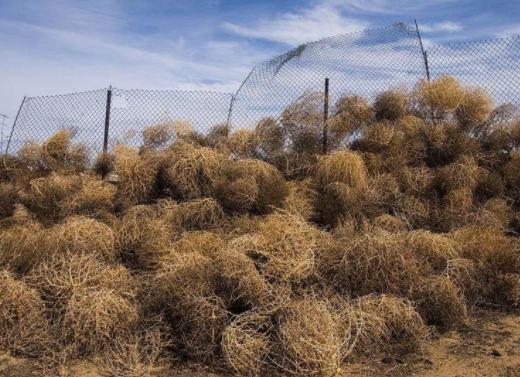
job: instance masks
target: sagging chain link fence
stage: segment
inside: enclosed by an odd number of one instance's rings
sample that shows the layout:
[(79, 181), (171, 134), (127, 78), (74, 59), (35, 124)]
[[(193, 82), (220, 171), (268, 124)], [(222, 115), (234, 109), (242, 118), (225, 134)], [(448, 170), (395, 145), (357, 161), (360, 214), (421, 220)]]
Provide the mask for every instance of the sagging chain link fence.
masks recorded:
[[(483, 87), (494, 98), (497, 105), (516, 107), (520, 102), (520, 36), (493, 40), (435, 45), (424, 50), (417, 25), (398, 23), (387, 27), (331, 37), (301, 45), (285, 53), (254, 67), (235, 94), (189, 91), (129, 90), (112, 88), (72, 94), (37, 97), (25, 97), (16, 116), (6, 148), (6, 153), (15, 153), (25, 142), (41, 142), (60, 129), (71, 130), (75, 141), (86, 145), (93, 154), (118, 144), (140, 145), (142, 138), (142, 132), (145, 127), (158, 123), (181, 122), (204, 136), (214, 125), (227, 124), (228, 134), (240, 129), (252, 129), (264, 118), (280, 119), (285, 109), (306, 94), (316, 93), (319, 99), (318, 106), (324, 110), (324, 84), (326, 78), (330, 89), (327, 98), (332, 112), (335, 103), (342, 95), (359, 95), (371, 100), (380, 92), (397, 87), (409, 89), (422, 79), (451, 75), (461, 80), (464, 85)], [(323, 111), (316, 121), (325, 124)]]

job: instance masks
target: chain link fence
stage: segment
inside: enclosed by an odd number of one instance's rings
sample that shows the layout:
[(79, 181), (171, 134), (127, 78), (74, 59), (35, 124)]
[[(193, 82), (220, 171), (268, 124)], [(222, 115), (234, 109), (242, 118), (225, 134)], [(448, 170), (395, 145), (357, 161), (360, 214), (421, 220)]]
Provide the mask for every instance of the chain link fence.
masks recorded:
[(329, 101), (334, 112), (334, 103), (343, 95), (359, 95), (371, 100), (380, 92), (396, 87), (410, 89), (420, 80), (430, 76), (434, 79), (443, 75), (454, 75), (466, 85), (484, 88), (492, 95), (498, 105), (510, 106), (514, 110), (520, 102), (520, 37), (432, 46), (424, 53), (417, 26), (398, 23), (387, 27), (327, 38), (301, 45), (286, 53), (275, 57), (255, 67), (234, 94), (209, 92), (106, 89), (63, 95), (24, 98), (12, 128), (6, 149), (6, 153), (14, 153), (26, 142), (41, 142), (60, 129), (70, 129), (74, 136), (74, 141), (85, 144), (93, 154), (119, 143), (134, 145), (141, 145), (143, 129), (152, 124), (180, 121), (190, 124), (194, 131), (204, 135), (215, 125), (226, 124), (230, 133), (240, 129), (252, 129), (264, 118), (279, 119), (285, 109), (304, 95), (315, 94), (322, 100), (317, 105), (323, 112), (324, 84), (326, 77), (330, 84)]

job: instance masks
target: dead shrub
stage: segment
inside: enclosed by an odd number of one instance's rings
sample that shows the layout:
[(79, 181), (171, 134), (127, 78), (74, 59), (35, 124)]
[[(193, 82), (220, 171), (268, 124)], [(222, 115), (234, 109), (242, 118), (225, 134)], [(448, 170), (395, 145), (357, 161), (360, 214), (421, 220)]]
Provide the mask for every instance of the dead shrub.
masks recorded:
[(118, 334), (115, 338), (110, 341), (110, 345), (106, 348), (98, 361), (101, 375), (108, 377), (116, 376), (135, 377), (149, 376), (157, 369), (161, 355), (165, 352), (169, 343), (166, 334), (164, 334), (158, 329), (153, 328), (145, 330), (123, 335)]
[(137, 306), (112, 290), (106, 289), (98, 289), (100, 290), (79, 291), (74, 293), (67, 304), (63, 319), (63, 326), (69, 333), (73, 343), (81, 353), (92, 354), (107, 346), (115, 336), (122, 333), (129, 332), (135, 328), (139, 320), (139, 314)]
[(466, 130), (477, 129), (482, 127), (484, 123), (490, 116), (494, 108), (493, 99), (482, 89), (475, 88), (477, 89), (468, 89), (464, 90), (463, 99), (455, 111), (455, 115), (460, 126)]
[(143, 139), (143, 144), (145, 147), (158, 148), (162, 147), (171, 142), (174, 136), (176, 131), (172, 123), (160, 123), (145, 128), (142, 133)]
[(520, 256), (515, 245), (513, 240), (504, 235), (503, 230), (492, 227), (485, 227), (472, 225), (468, 225), (457, 230), (453, 233), (454, 240), (459, 243), (461, 256), (472, 260), (483, 265), (485, 270), (489, 273), (504, 273), (518, 273), (520, 270)]
[(27, 167), (23, 165), (21, 160), (17, 156), (13, 155), (4, 154), (0, 154), (0, 182), (6, 182), (10, 181), (14, 179), (24, 172)]
[(92, 169), (97, 174), (104, 178), (110, 173), (114, 171), (116, 166), (116, 154), (109, 152), (100, 152), (97, 156)]
[(69, 169), (72, 170), (84, 170), (88, 161), (87, 151), (85, 147), (79, 144), (73, 145), (71, 143), (72, 133), (67, 130), (60, 130), (50, 137), (42, 144), (39, 152), (41, 161), (40, 164), (45, 168), (49, 170)]
[(122, 296), (131, 299), (136, 295), (135, 282), (127, 269), (122, 266), (108, 266), (91, 255), (65, 255), (57, 254), (42, 262), (27, 275), (27, 280), (29, 285), (38, 289), (47, 303), (56, 311), (62, 312), (73, 295), (79, 292), (94, 291), (104, 288), (115, 291)]
[(68, 197), (63, 202), (63, 212), (67, 215), (82, 215), (97, 218), (101, 218), (105, 217), (107, 213), (113, 212), (115, 196), (117, 188), (110, 184), (92, 177), (88, 177), (83, 177), (83, 181), (80, 189)]
[(215, 199), (209, 198), (204, 198), (202, 199), (197, 199), (181, 203), (178, 207), (178, 218), (177, 223), (181, 225), (184, 229), (191, 230), (199, 230), (215, 228), (224, 220), (224, 213), (220, 205)]
[(412, 195), (405, 194), (398, 197), (396, 201), (394, 211), (398, 216), (403, 218), (408, 225), (412, 228), (416, 228), (429, 227), (431, 223), (431, 217), (434, 209), (432, 205), (428, 200)]
[(497, 227), (500, 229), (506, 229), (513, 218), (513, 210), (505, 200), (500, 198), (491, 198), (484, 203), (479, 209), (476, 215), (476, 219), (474, 221), (477, 225), (493, 227)]
[(435, 179), (435, 184), (439, 191), (443, 194), (459, 189), (465, 189), (473, 191), (477, 185), (479, 172), (478, 165), (472, 157), (466, 156), (453, 163), (440, 168), (437, 172)]
[(214, 190), (214, 183), (217, 178), (221, 176), (222, 165), (226, 158), (225, 156), (209, 148), (202, 147), (198, 147), (185, 143), (177, 143), (167, 149), (163, 158), (163, 165), (160, 173), (166, 189), (170, 190), (175, 197), (181, 199), (194, 199), (202, 197), (210, 197)]
[(520, 177), (518, 173), (520, 170), (520, 151), (515, 151), (510, 154), (510, 158), (503, 168), (503, 172), (506, 183), (511, 189), (515, 193), (517, 193), (514, 198), (519, 198), (520, 186)]
[(243, 129), (239, 129), (231, 134), (227, 142), (227, 147), (235, 157), (242, 158), (254, 158), (256, 155), (256, 151), (258, 144), (257, 137), (254, 130)]
[(148, 153), (143, 155), (139, 155), (138, 150), (133, 147), (128, 147), (120, 145), (115, 148), (115, 169), (114, 171), (117, 176), (118, 182), (115, 203), (117, 208), (125, 209), (137, 204), (141, 204), (147, 202), (150, 198), (154, 190), (159, 166), (158, 158), (152, 153)]
[(358, 190), (360, 189), (353, 188), (344, 183), (339, 182), (335, 182), (325, 186), (319, 198), (320, 207), (319, 208), (320, 219), (323, 223), (334, 227), (339, 222), (358, 218), (363, 215), (364, 207), (366, 200), (365, 192)]
[(255, 377), (264, 375), (265, 371), (268, 367), (268, 356), (271, 351), (270, 332), (273, 330), (269, 320), (266, 316), (253, 312), (248, 312), (238, 316), (227, 326), (222, 335), (222, 351), (225, 359), (229, 367), (239, 376)]
[(26, 223), (16, 224), (8, 228), (0, 230), (0, 266), (14, 272), (22, 274), (27, 272), (35, 265), (45, 258), (50, 250), (41, 249), (43, 231), (41, 224), (33, 221), (29, 221)]
[(275, 120), (271, 118), (264, 118), (259, 121), (255, 127), (255, 132), (257, 144), (259, 149), (266, 157), (270, 157), (274, 153), (283, 149), (285, 142), (285, 137), (284, 130), (280, 123)]
[(467, 303), (472, 304), (478, 301), (481, 291), (477, 267), (477, 265), (474, 260), (463, 258), (448, 260), (446, 271), (445, 269), (445, 276), (453, 282), (463, 294)]
[(18, 194), (16, 188), (13, 184), (9, 183), (4, 183), (0, 182), (0, 219), (10, 216), (14, 213), (15, 205), (18, 200)]
[(147, 270), (156, 268), (162, 257), (168, 253), (171, 245), (172, 237), (172, 231), (171, 226), (162, 219), (157, 217), (154, 209), (150, 206), (139, 205), (129, 208), (123, 215), (115, 225), (116, 243), (116, 249), (124, 263), (133, 268)]
[(0, 272), (0, 345), (15, 353), (25, 356), (37, 356), (42, 354), (47, 345), (50, 340), (49, 333), (50, 327), (46, 320), (45, 307), (43, 301), (36, 290), (29, 287), (22, 281), (17, 280), (8, 272), (4, 270)]
[(335, 132), (345, 136), (350, 134), (367, 126), (374, 120), (374, 110), (370, 105), (365, 98), (358, 96), (344, 96), (339, 98), (335, 105), (335, 111), (334, 116), (339, 120), (334, 128)]
[(419, 314), (408, 300), (389, 295), (378, 295), (370, 294), (359, 298), (352, 303), (357, 313), (358, 320), (362, 325), (358, 341), (354, 349), (356, 353), (372, 355), (374, 352), (383, 351), (411, 352), (419, 350), (428, 335), (428, 330)]
[(467, 310), (463, 293), (460, 290), (449, 278), (441, 276), (436, 276), (422, 281), (412, 294), (417, 305), (420, 314), (428, 325), (433, 325), (443, 330), (449, 330), (465, 323), (467, 319)]
[(64, 200), (80, 190), (82, 183), (81, 177), (76, 175), (62, 176), (54, 173), (46, 177), (34, 179), (30, 181), (29, 187), (24, 191), (20, 193), (20, 201), (45, 224), (51, 224), (63, 219), (63, 214), (62, 207)]
[(346, 184), (350, 187), (354, 188), (363, 189), (367, 187), (367, 172), (362, 157), (357, 153), (345, 150), (337, 151), (329, 155), (320, 157), (313, 173), (314, 180), (319, 188), (323, 188), (330, 183), (339, 182)]
[(315, 216), (315, 208), (318, 195), (317, 191), (313, 187), (312, 182), (308, 179), (301, 181), (292, 181), (288, 182), (288, 194), (285, 200), (284, 209), (291, 213), (299, 216), (308, 221)]
[(47, 250), (46, 254), (92, 255), (99, 259), (108, 263), (112, 263), (116, 262), (117, 258), (115, 247), (115, 236), (113, 230), (108, 226), (100, 222), (93, 219), (81, 216), (73, 216), (68, 218), (64, 224), (58, 225), (51, 228), (45, 233), (45, 238), (42, 243)]
[(183, 233), (182, 237), (173, 244), (173, 248), (174, 252), (169, 254), (166, 258), (175, 257), (176, 254), (181, 253), (179, 254), (199, 253), (207, 257), (212, 258), (216, 257), (218, 254), (222, 252), (226, 245), (225, 241), (217, 234), (207, 231), (194, 231)]
[(430, 116), (435, 120), (441, 120), (449, 113), (455, 111), (463, 101), (465, 92), (459, 83), (454, 77), (446, 76), (442, 76), (435, 80), (431, 81), (424, 80), (420, 82), (416, 89), (415, 95), (420, 109), (424, 117)]
[(454, 240), (447, 236), (430, 232), (425, 230), (416, 230), (406, 234), (406, 242), (416, 256), (426, 261), (431, 267), (433, 271), (438, 274), (444, 272), (448, 265), (449, 261), (459, 257), (459, 246)]
[(405, 167), (396, 173), (396, 178), (399, 184), (401, 190), (407, 194), (418, 195), (425, 195), (431, 190), (434, 179), (431, 169), (424, 167)]
[(263, 214), (270, 213), (273, 209), (282, 207), (284, 200), (288, 193), (287, 183), (280, 173), (276, 168), (269, 164), (259, 160), (241, 160), (237, 161), (229, 161), (224, 165), (223, 174), (216, 182), (216, 196), (222, 204), (228, 211), (235, 212), (245, 212), (251, 210)]
[(340, 317), (330, 308), (329, 303), (314, 298), (306, 297), (306, 298), (290, 302), (275, 316), (276, 328), (274, 338), (274, 343), (277, 351), (273, 355), (276, 364), (284, 374), (300, 376), (335, 376), (349, 349), (348, 344), (344, 345), (345, 339), (342, 332)]
[(284, 132), (287, 136), (289, 143), (289, 147), (295, 152), (299, 154), (311, 155), (320, 153), (322, 148), (323, 104), (323, 94), (318, 92), (309, 92), (304, 94), (286, 108), (282, 113), (281, 118), (281, 122)]
[(407, 114), (408, 108), (408, 94), (401, 90), (392, 90), (381, 93), (377, 96), (375, 100), (374, 105), (375, 116), (377, 120), (385, 120), (394, 121), (399, 119), (403, 117)]
[(456, 189), (447, 193), (442, 200), (442, 206), (438, 212), (438, 228), (442, 231), (449, 231), (457, 227), (463, 226), (465, 224), (469, 221), (471, 213), (473, 209), (473, 195), (470, 190), (462, 188), (463, 189)]
[(288, 214), (277, 213), (269, 216), (258, 225), (259, 231), (252, 235), (248, 235), (237, 238), (231, 242), (230, 247), (249, 256), (255, 263), (263, 275), (270, 280), (285, 282), (290, 281), (298, 282), (304, 280), (314, 271), (314, 255), (316, 247), (316, 229), (309, 225), (300, 217)]
[(356, 296), (373, 293), (389, 293), (406, 295), (419, 279), (428, 273), (428, 266), (416, 256), (412, 249), (406, 245), (406, 240), (404, 235), (397, 233), (389, 233), (380, 231), (376, 233), (361, 235), (351, 240), (342, 240), (343, 247), (335, 250), (328, 262), (329, 266), (323, 266), (332, 284), (340, 290)]
[(206, 136), (206, 142), (208, 146), (216, 149), (221, 149), (226, 147), (229, 131), (229, 125), (226, 123), (222, 123), (216, 125), (211, 128)]
[(401, 232), (406, 230), (407, 226), (405, 222), (401, 218), (387, 214), (383, 214), (376, 217), (372, 222), (374, 227), (390, 232)]

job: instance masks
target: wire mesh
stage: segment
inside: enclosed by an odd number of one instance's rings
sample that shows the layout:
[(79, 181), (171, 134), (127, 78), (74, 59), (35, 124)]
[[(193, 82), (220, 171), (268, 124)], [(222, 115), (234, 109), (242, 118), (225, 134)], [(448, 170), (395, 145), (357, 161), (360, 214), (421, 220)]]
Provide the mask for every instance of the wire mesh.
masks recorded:
[[(410, 89), (418, 80), (426, 77), (425, 61), (415, 25), (397, 23), (387, 27), (332, 37), (304, 44), (254, 67), (235, 94), (193, 91), (165, 91), (134, 89), (112, 89), (108, 136), (109, 148), (119, 143), (139, 146), (142, 142), (142, 131), (148, 126), (160, 123), (183, 121), (198, 133), (204, 135), (215, 125), (225, 123), (231, 132), (241, 129), (252, 129), (264, 118), (281, 119), (285, 109), (303, 97), (311, 100), (313, 120), (319, 127), (323, 126), (323, 93), (325, 77), (330, 81), (330, 113), (334, 114), (334, 104), (342, 95), (359, 95), (371, 100), (380, 92), (394, 88)], [(431, 46), (427, 53), (432, 80), (446, 74), (455, 76), (465, 85), (485, 88), (502, 108), (507, 119), (517, 115), (520, 102), (520, 36), (501, 39)], [(14, 153), (26, 142), (40, 143), (60, 129), (69, 129), (74, 136), (73, 141), (85, 144), (92, 154), (102, 151), (105, 134), (105, 117), (107, 102), (107, 88), (87, 92), (41, 97), (26, 97), (11, 132), (6, 152)], [(309, 110), (308, 104), (300, 102), (302, 111)]]
[(106, 89), (60, 95), (33, 97), (26, 97), (23, 102), (9, 139), (6, 152), (15, 153), (23, 144), (32, 142), (41, 143), (58, 131), (65, 129), (71, 131), (75, 142), (82, 143), (92, 152), (98, 151), (102, 146), (104, 134), (104, 124), (106, 104)]
[(517, 114), (520, 103), (520, 36), (502, 38), (480, 41), (435, 45), (428, 50), (428, 57), (432, 79), (445, 75), (455, 76), (463, 85), (485, 89), (495, 101), (496, 106), (509, 107), (511, 113)]
[(254, 68), (235, 95), (230, 121), (232, 129), (243, 128), (253, 128), (262, 118), (269, 117), (277, 118), (290, 103), (306, 93), (323, 91), (325, 77), (330, 79), (330, 100), (333, 104), (340, 96), (351, 94), (359, 95), (372, 99), (381, 91), (396, 87), (409, 87), (416, 83), (418, 79), (425, 76), (425, 69), (416, 28), (401, 22), (388, 27), (332, 37), (301, 45)]

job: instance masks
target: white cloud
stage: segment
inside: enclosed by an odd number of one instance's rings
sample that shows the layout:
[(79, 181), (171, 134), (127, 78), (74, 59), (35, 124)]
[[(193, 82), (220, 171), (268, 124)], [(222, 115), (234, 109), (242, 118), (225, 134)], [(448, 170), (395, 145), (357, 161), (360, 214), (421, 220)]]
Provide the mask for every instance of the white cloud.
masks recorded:
[(353, 18), (344, 16), (338, 6), (331, 3), (327, 2), (298, 12), (292, 12), (280, 14), (272, 19), (264, 19), (251, 26), (245, 26), (228, 22), (224, 23), (223, 26), (226, 30), (242, 36), (295, 45), (323, 38), (328, 36), (348, 33), (361, 30), (367, 27), (369, 23)]
[(420, 30), (427, 33), (438, 32), (454, 32), (463, 30), (463, 26), (460, 24), (455, 22), (449, 21), (444, 21), (442, 22), (430, 24), (419, 24), (419, 26)]

